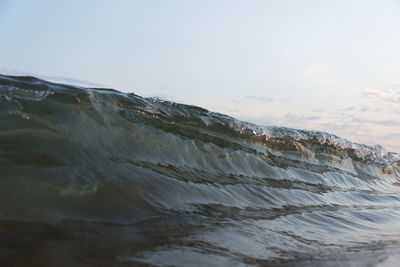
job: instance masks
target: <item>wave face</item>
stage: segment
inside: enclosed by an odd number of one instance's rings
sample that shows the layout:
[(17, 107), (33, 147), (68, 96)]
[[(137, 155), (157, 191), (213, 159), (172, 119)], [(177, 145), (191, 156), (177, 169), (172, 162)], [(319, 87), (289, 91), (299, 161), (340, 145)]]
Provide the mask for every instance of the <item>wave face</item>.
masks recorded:
[(157, 265), (275, 265), (373, 265), (387, 261), (399, 252), (400, 188), (400, 158), (398, 154), (385, 152), (382, 148), (357, 144), (326, 133), (274, 127), (261, 127), (200, 108), (104, 89), (90, 89), (46, 82), (35, 78), (0, 76), (0, 258), (2, 262), (25, 265), (29, 263), (64, 266)]

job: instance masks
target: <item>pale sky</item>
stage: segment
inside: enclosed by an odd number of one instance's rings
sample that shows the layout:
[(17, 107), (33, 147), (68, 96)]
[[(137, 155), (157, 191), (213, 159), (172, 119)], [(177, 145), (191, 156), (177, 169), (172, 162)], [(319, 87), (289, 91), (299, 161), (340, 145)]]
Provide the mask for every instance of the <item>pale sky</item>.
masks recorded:
[(390, 151), (400, 152), (400, 1), (294, 1), (218, 0), (180, 1), (166, 0), (120, 1), (0, 0), (0, 74), (31, 75), (58, 81), (108, 87), (145, 96), (154, 96), (183, 103), (196, 105), (262, 125), (272, 125), (326, 131), (354, 141), (371, 145), (380, 144)]

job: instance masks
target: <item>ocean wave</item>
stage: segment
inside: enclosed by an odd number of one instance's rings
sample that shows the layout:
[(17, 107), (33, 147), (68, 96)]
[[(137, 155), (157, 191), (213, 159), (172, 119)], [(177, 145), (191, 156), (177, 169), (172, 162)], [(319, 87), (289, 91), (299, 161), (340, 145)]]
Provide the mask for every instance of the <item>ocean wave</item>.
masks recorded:
[[(328, 133), (277, 127), (259, 126), (198, 107), (118, 92), (110, 89), (94, 89), (51, 83), (31, 77), (0, 76), (0, 213), (0, 242), (0, 246), (8, 249), (0, 257), (7, 258), (22, 254), (47, 264), (52, 261), (76, 264), (84, 257), (87, 263), (177, 265), (195, 264), (195, 260), (211, 265), (244, 264), (284, 264), (320, 262), (333, 265), (339, 261), (331, 255), (341, 255), (345, 263), (363, 262), (369, 252), (368, 263), (385, 259), (376, 256), (374, 244), (379, 241), (385, 251), (394, 250), (399, 240), (395, 234), (400, 216), (400, 155), (386, 151), (381, 147), (358, 144)], [(44, 252), (54, 254), (56, 258), (38, 257)], [(52, 240), (57, 242), (58, 246), (50, 246)]]

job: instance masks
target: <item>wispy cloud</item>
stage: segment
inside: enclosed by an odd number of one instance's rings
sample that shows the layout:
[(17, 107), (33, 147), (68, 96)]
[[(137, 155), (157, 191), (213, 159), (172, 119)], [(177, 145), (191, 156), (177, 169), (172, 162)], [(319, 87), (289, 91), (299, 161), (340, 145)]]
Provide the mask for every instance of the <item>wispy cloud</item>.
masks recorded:
[(324, 111), (324, 109), (320, 108), (316, 108), (312, 110), (312, 112), (317, 113), (325, 112)]
[(245, 96), (245, 99), (258, 102), (264, 103), (268, 102), (275, 101), (275, 99), (271, 97), (265, 96), (260, 96), (248, 95), (250, 96)]
[(318, 120), (323, 118), (320, 116), (310, 115), (312, 116), (304, 115), (299, 115), (287, 114), (284, 116), (284, 120), (288, 122), (294, 122), (309, 121), (313, 121)]
[(366, 87), (361, 89), (360, 95), (365, 99), (371, 101), (377, 106), (384, 108), (395, 109), (396, 112), (399, 112), (400, 104), (400, 85), (397, 84), (395, 85), (384, 87)]
[(387, 126), (391, 127), (396, 126), (400, 126), (400, 122), (396, 120), (376, 120), (364, 119), (357, 117), (353, 117), (352, 120), (352, 122), (360, 124), (374, 124), (383, 126)]

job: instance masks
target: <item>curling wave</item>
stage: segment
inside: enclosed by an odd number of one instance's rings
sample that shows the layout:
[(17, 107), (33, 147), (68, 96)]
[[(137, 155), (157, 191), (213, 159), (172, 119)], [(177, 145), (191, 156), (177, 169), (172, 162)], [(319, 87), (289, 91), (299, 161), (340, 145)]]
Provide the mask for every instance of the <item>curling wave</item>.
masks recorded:
[(397, 252), (400, 244), (398, 235), (400, 214), (400, 155), (384, 151), (382, 147), (357, 144), (327, 133), (276, 127), (258, 126), (200, 108), (106, 89), (91, 89), (47, 82), (31, 77), (0, 76), (0, 249), (0, 258), (23, 264), (28, 257), (42, 264), (121, 265), (202, 265), (305, 264), (325, 265), (348, 264), (378, 264)]

